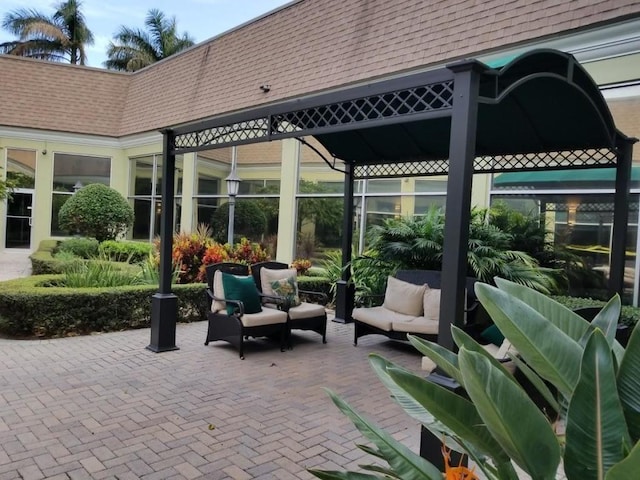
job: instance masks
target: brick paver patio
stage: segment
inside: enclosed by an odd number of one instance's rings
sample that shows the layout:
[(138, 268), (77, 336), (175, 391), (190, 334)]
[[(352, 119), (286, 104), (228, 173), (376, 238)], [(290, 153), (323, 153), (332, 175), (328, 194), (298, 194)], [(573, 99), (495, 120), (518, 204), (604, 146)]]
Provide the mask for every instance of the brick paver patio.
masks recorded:
[(143, 348), (149, 341), (149, 329), (43, 341), (0, 341), (0, 479), (190, 479), (313, 478), (305, 468), (355, 469), (365, 456), (354, 443), (367, 443), (328, 398), (322, 387), (335, 390), (353, 405), (416, 452), (419, 444), (419, 426), (392, 401), (366, 361), (369, 352), (377, 352), (418, 373), (421, 357), (409, 347), (373, 335), (361, 339), (357, 348), (352, 346), (352, 326), (330, 322), (327, 345), (320, 344), (317, 334), (296, 332), (295, 349), (282, 353), (273, 343), (249, 341), (244, 362), (230, 346), (219, 341), (204, 347), (206, 322), (177, 326), (178, 351), (155, 354)]

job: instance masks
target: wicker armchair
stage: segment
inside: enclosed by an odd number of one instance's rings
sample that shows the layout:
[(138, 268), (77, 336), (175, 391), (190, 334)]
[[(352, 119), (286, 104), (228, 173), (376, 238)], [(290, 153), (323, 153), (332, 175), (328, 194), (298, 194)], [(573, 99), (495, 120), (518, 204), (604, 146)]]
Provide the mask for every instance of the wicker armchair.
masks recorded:
[[(281, 281), (291, 277), (296, 278), (295, 269), (290, 269), (286, 263), (270, 261), (253, 264), (251, 270), (258, 289), (264, 297), (263, 302), (266, 306), (281, 308), (287, 313), (287, 336), (289, 347), (291, 347), (291, 330), (296, 329), (313, 331), (321, 335), (323, 343), (326, 343), (326, 336), (327, 316), (324, 306), (327, 300), (325, 293), (302, 290), (292, 291), (290, 296), (275, 295), (279, 302), (280, 307), (273, 303), (273, 288), (265, 283), (272, 277)], [(317, 298), (323, 305), (305, 302), (296, 302), (291, 300), (298, 295)], [(274, 270), (283, 271), (274, 274)], [(298, 289), (296, 281), (294, 289)]]
[[(235, 299), (233, 295), (225, 294), (222, 273), (232, 274), (241, 281), (250, 278), (248, 266), (234, 263), (218, 263), (206, 267), (207, 285), (206, 292), (210, 307), (207, 317), (208, 321), (208, 330), (205, 345), (212, 341), (222, 340), (232, 344), (239, 352), (240, 359), (244, 359), (244, 341), (249, 337), (261, 337), (265, 336), (279, 340), (281, 352), (284, 348), (287, 332), (287, 316), (286, 312), (276, 309), (258, 307), (259, 311), (248, 313), (244, 301)], [(255, 291), (256, 298), (260, 306), (259, 293)]]

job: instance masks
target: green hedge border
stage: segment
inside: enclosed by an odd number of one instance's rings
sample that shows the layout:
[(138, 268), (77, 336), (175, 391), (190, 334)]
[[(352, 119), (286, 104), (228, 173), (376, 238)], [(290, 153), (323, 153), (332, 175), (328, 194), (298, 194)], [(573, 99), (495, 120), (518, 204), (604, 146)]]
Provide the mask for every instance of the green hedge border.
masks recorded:
[(38, 250), (31, 254), (30, 258), (32, 267), (32, 275), (58, 274), (62, 273), (63, 266), (65, 262), (58, 260), (53, 257), (53, 251), (57, 248), (59, 241), (52, 239), (42, 240), (39, 245)]
[[(0, 332), (10, 336), (27, 337), (53, 337), (96, 332), (104, 332), (149, 327), (152, 295), (158, 291), (158, 287), (153, 285), (119, 287), (115, 288), (77, 288), (51, 287), (47, 285), (62, 277), (58, 275), (39, 275), (4, 282), (0, 282)], [(172, 289), (178, 300), (178, 320), (184, 322), (205, 320), (207, 307), (204, 284), (189, 284), (187, 285), (173, 285)]]

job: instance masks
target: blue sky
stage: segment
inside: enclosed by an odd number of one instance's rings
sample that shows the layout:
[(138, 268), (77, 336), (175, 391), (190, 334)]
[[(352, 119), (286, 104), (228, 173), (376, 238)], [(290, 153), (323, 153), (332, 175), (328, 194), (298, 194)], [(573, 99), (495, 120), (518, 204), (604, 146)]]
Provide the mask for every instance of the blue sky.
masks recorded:
[[(187, 32), (198, 43), (234, 27), (282, 5), (287, 4), (291, 0), (113, 0), (82, 0), (83, 10), (88, 25), (94, 35), (95, 43), (87, 49), (88, 66), (101, 67), (106, 58), (105, 54), (107, 45), (122, 24), (132, 28), (143, 28), (145, 16), (150, 8), (157, 8), (169, 17), (176, 16), (179, 33)], [(55, 6), (63, 0), (0, 0), (0, 17), (4, 18), (6, 13), (21, 8), (30, 8), (51, 16), (55, 10)], [(0, 31), (0, 43), (15, 39), (12, 35), (5, 31)]]

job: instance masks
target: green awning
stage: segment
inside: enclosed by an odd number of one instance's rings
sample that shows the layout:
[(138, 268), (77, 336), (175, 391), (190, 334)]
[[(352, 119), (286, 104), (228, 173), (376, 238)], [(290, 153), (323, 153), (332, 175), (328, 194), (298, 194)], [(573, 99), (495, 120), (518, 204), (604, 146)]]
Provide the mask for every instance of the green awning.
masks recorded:
[[(558, 184), (553, 186), (561, 186), (560, 184), (593, 183), (610, 183), (615, 182), (615, 168), (593, 168), (591, 169), (557, 170), (508, 172), (496, 176), (494, 180), (494, 186), (498, 187), (549, 184)], [(633, 166), (631, 176), (632, 182), (640, 181), (640, 166)]]

